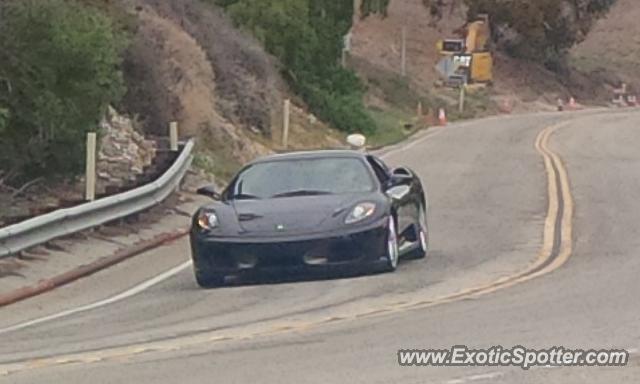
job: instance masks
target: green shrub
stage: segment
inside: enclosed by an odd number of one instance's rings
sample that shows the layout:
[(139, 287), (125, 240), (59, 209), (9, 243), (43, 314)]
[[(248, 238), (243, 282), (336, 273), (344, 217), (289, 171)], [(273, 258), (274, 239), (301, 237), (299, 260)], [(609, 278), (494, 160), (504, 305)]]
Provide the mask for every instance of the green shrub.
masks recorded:
[(121, 56), (126, 40), (123, 34), (101, 10), (70, 0), (10, 0), (0, 5), (0, 67), (0, 107), (0, 135), (0, 168), (16, 172), (24, 178), (42, 176), (72, 175), (82, 170), (84, 162), (84, 145), (87, 132), (95, 130), (108, 105), (119, 101), (125, 90), (120, 70)]

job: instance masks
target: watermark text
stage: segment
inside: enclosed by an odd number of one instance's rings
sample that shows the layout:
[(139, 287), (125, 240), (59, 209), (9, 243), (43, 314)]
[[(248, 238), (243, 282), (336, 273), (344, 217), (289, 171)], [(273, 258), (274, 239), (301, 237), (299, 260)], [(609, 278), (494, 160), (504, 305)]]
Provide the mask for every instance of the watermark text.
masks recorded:
[(570, 349), (562, 347), (554, 347), (547, 349), (529, 349), (521, 346), (517, 346), (509, 349), (497, 346), (486, 349), (471, 349), (466, 346), (458, 345), (446, 350), (429, 349), (421, 350), (398, 350), (398, 363), (402, 366), (515, 366), (526, 370), (536, 366), (626, 366), (629, 359), (629, 352), (625, 350), (594, 350)]

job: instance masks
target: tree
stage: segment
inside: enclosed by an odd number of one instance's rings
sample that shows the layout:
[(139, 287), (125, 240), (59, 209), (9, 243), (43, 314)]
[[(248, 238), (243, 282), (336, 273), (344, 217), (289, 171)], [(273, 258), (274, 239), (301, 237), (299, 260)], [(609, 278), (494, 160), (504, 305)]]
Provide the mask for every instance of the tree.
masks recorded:
[(363, 87), (360, 81), (353, 72), (341, 67), (339, 63), (343, 45), (343, 38), (350, 30), (353, 18), (353, 3), (349, 1), (321, 0), (218, 0), (218, 4), (225, 6), (235, 22), (250, 30), (257, 38), (263, 42), (267, 50), (281, 61), (285, 68), (284, 74), (296, 92), (300, 94), (315, 114), (339, 129), (350, 132), (372, 133), (375, 129), (375, 122), (366, 112), (362, 101)]
[(0, 5), (0, 77), (6, 86), (0, 86), (0, 116), (1, 139), (0, 146), (0, 168), (13, 170), (24, 177), (30, 177), (74, 174), (81, 170), (84, 162), (84, 144), (87, 131), (95, 130), (108, 105), (117, 102), (124, 93), (124, 84), (120, 70), (121, 55), (126, 43), (125, 37), (100, 10), (69, 0), (9, 0)]
[(494, 38), (498, 45), (513, 56), (537, 61), (545, 64), (553, 69), (559, 69), (564, 64), (567, 51), (585, 37), (597, 19), (606, 13), (615, 0), (465, 0), (468, 7), (469, 20), (474, 20), (478, 14), (483, 13), (489, 14), (494, 33)]

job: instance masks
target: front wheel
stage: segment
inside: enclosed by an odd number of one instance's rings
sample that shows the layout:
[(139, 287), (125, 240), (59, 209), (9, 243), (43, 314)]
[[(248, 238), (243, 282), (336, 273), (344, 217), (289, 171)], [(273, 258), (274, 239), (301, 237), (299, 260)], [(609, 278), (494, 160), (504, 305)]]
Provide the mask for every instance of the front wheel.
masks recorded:
[(429, 245), (429, 235), (427, 218), (426, 213), (424, 206), (420, 206), (417, 228), (417, 248), (412, 252), (411, 259), (423, 259), (427, 257)]

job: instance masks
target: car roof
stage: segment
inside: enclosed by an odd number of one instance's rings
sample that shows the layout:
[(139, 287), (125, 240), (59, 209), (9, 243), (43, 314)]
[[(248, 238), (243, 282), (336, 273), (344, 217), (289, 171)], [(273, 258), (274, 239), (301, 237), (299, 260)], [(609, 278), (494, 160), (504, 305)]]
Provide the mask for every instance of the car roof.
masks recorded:
[(255, 164), (273, 161), (302, 160), (307, 159), (318, 159), (341, 158), (348, 158), (365, 159), (366, 153), (354, 150), (314, 150), (310, 151), (302, 151), (283, 153), (268, 155), (255, 160), (250, 164)]

